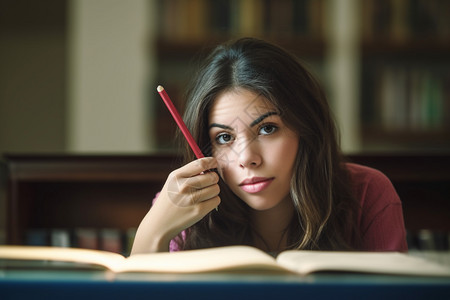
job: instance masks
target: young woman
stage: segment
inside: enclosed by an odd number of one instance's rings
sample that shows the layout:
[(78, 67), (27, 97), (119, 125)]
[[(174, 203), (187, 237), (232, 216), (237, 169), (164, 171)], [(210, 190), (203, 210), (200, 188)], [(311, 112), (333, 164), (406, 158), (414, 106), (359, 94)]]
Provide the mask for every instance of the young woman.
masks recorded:
[(363, 166), (345, 162), (339, 148), (336, 129), (324, 94), (318, 83), (295, 57), (279, 47), (261, 40), (246, 38), (216, 47), (196, 76), (189, 92), (184, 120), (206, 157), (197, 161), (185, 142), (185, 165), (171, 173), (149, 212), (142, 221), (135, 238), (132, 253), (182, 250), (231, 245), (251, 245), (266, 251), (275, 253), (288, 249), (394, 251), (407, 251), (401, 203), (390, 181), (379, 171)]

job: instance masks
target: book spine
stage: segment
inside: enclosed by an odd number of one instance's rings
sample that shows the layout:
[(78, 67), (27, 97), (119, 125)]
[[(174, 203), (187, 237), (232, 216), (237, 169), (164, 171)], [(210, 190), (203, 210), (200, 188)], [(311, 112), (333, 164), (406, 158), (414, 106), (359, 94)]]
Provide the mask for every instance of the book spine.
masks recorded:
[[(387, 66), (385, 67), (378, 67), (380, 71), (377, 76), (375, 85), (375, 103), (370, 107), (379, 107), (379, 110), (373, 110), (371, 119), (379, 120), (381, 128), (387, 131), (414, 132), (437, 132), (442, 131), (449, 127), (446, 117), (446, 110), (449, 104), (447, 98), (445, 82), (447, 82), (448, 75), (437, 68), (433, 69), (432, 66), (425, 68), (420, 66), (416, 67)], [(378, 94), (376, 90), (379, 89)]]
[(51, 231), (51, 246), (60, 247), (69, 247), (72, 245), (71, 238), (69, 230), (61, 229), (54, 229), (52, 230)]
[(161, 38), (170, 41), (185, 41), (185, 42), (206, 40), (213, 37), (226, 38), (236, 36), (270, 37), (275, 39), (290, 38), (298, 36), (304, 36), (316, 38), (323, 38), (324, 20), (323, 11), (325, 7), (325, 0), (216, 0), (212, 1), (204, 0), (158, 0), (158, 31)]
[(49, 245), (49, 233), (47, 230), (43, 229), (31, 229), (26, 232), (25, 241), (26, 245), (36, 246), (44, 246)]
[(137, 228), (130, 228), (126, 230), (121, 230), (114, 228), (103, 228), (99, 229), (87, 228), (63, 229), (62, 228), (46, 229), (36, 228), (38, 229), (31, 229), (26, 232), (26, 236), (25, 245), (36, 246), (70, 247), (109, 251), (110, 252), (118, 253), (124, 255), (130, 255), (134, 238)]
[(76, 247), (90, 249), (99, 249), (99, 245), (98, 236), (97, 230), (93, 229), (85, 228), (79, 228), (75, 230), (75, 243)]
[(122, 242), (123, 242), (120, 231), (116, 229), (115, 229), (107, 228), (109, 229), (104, 229), (100, 230), (100, 240), (99, 238), (100, 245), (99, 249), (111, 252), (120, 253), (124, 252), (123, 251), (124, 247)]
[(450, 33), (450, 21), (448, 17), (448, 11), (450, 11), (450, 2), (437, 0), (366, 0), (361, 2), (362, 28), (363, 37), (367, 40), (380, 39), (387, 39), (398, 42), (404, 42), (415, 38), (422, 39), (448, 40)]

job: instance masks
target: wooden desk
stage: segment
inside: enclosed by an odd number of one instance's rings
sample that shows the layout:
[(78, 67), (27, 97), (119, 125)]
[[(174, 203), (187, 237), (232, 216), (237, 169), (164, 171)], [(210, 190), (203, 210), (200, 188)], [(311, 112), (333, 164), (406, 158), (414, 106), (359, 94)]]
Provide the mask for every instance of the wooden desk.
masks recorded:
[(62, 299), (66, 300), (77, 299), (181, 299), (247, 299), (328, 299), (373, 299), (377, 300), (398, 299), (450, 299), (450, 281), (446, 278), (431, 278), (396, 276), (341, 274), (319, 274), (302, 277), (287, 275), (235, 274), (214, 274), (182, 275), (160, 274), (123, 274), (116, 277), (112, 274), (101, 271), (72, 271), (0, 270), (0, 290), (2, 299)]

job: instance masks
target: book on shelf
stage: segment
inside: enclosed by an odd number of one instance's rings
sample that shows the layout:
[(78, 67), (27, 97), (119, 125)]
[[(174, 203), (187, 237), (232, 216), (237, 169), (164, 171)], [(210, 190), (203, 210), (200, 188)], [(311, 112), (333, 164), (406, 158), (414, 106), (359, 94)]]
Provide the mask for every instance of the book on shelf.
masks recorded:
[(450, 8), (450, 2), (437, 0), (366, 0), (361, 2), (362, 28), (362, 32), (364, 39), (368, 40), (380, 38), (398, 42), (403, 42), (415, 39), (424, 39), (447, 40), (450, 33), (450, 24), (448, 16), (448, 12)]
[(102, 250), (110, 252), (125, 254), (130, 253), (136, 231), (136, 228), (130, 228), (126, 230), (122, 230), (115, 228), (101, 228), (97, 229), (91, 228), (76, 228), (72, 229), (64, 228), (54, 228), (50, 229), (40, 228), (28, 229), (26, 233), (25, 245), (30, 246), (49, 246), (63, 248), (70, 248), (68, 247), (97, 250)]
[(378, 114), (380, 125), (387, 130), (401, 130), (420, 131), (445, 130), (449, 125), (444, 112), (448, 109), (448, 100), (446, 97), (446, 88), (449, 78), (442, 70), (429, 68), (415, 67), (402, 68), (404, 67), (381, 66), (376, 69), (377, 78), (375, 85), (378, 91), (375, 95), (374, 109), (372, 113)]
[(234, 7), (235, 11), (233, 15), (238, 17), (233, 17), (231, 21), (233, 25), (232, 31), (240, 34), (244, 36), (250, 35), (254, 35), (259, 36), (263, 34), (264, 28), (264, 24), (267, 24), (265, 16), (266, 10), (264, 6), (266, 4), (262, 1), (258, 0), (250, 0), (246, 1), (241, 1), (238, 5)]
[(195, 250), (146, 254), (138, 254), (128, 257), (105, 251), (87, 249), (31, 246), (0, 246), (0, 267), (14, 267), (14, 263), (21, 263), (43, 261), (59, 263), (61, 262), (72, 263), (75, 268), (78, 264), (84, 268), (89, 266), (96, 267), (102, 267), (115, 273), (132, 272), (177, 273), (238, 272), (271, 272), (302, 275), (303, 276), (317, 272), (348, 272), (418, 276), (441, 276), (450, 277), (450, 268), (424, 259), (397, 252), (349, 252), (288, 250), (281, 253), (276, 258), (256, 248), (248, 246), (232, 246)]
[(316, 38), (322, 38), (324, 32), (323, 21), (324, 0), (217, 0), (213, 1), (203, 0), (159, 0), (158, 5), (158, 32), (164, 40), (197, 41), (213, 37), (240, 36), (266, 36), (279, 37), (312, 36)]

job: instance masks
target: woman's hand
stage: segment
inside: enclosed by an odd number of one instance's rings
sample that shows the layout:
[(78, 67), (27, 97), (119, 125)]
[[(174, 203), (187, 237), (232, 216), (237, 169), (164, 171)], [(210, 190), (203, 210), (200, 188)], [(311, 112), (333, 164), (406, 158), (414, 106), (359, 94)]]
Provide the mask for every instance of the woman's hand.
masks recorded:
[(138, 229), (133, 246), (132, 254), (138, 253), (168, 251), (169, 243), (177, 234), (199, 221), (208, 213), (220, 204), (220, 199), (218, 195), (220, 191), (218, 183), (220, 177), (214, 172), (207, 171), (218, 167), (216, 158), (208, 157), (196, 160), (174, 171), (169, 175), (163, 188), (154, 204), (142, 221)]

